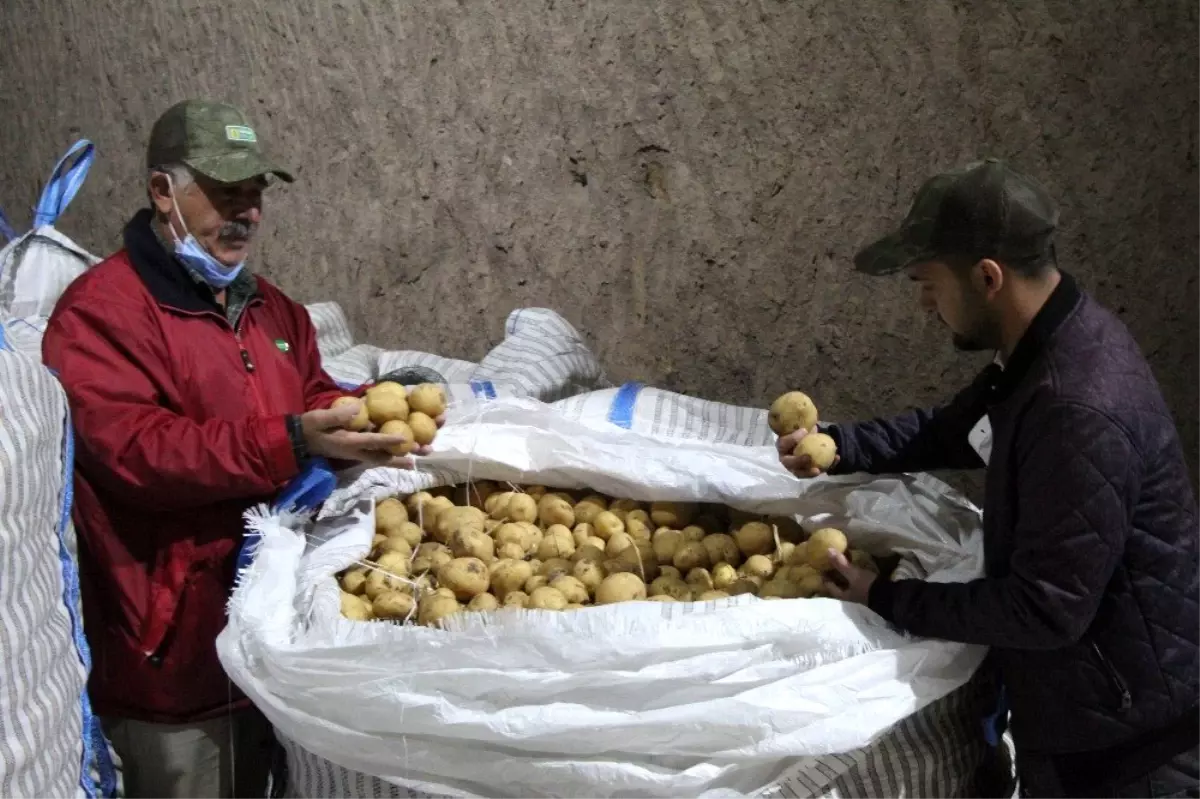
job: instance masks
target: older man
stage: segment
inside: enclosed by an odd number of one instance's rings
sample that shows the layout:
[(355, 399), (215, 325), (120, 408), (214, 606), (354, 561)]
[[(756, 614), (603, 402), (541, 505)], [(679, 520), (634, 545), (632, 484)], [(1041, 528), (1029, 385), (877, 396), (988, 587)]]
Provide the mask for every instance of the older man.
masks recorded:
[(269, 499), (314, 456), (387, 464), (395, 437), (343, 430), (358, 407), (327, 409), (342, 393), (322, 370), (313, 328), (304, 308), (244, 266), (263, 213), (263, 197), (271, 176), (291, 183), (291, 175), (266, 158), (253, 125), (236, 109), (211, 102), (187, 101), (168, 109), (153, 127), (147, 152), (149, 208), (138, 212), (124, 228), (124, 248), (74, 282), (59, 302), (44, 336), (44, 359), (59, 374), (68, 394), (77, 435), (76, 517), (80, 533), (86, 627), (94, 656), (91, 694), (125, 767), (130, 796), (262, 796), (270, 728), (223, 675), (214, 640), (222, 628), (243, 531), (242, 514), (250, 505)]
[[(921, 304), (949, 328), (959, 349), (996, 352), (996, 361), (949, 403), (933, 411), (915, 410), (890, 419), (830, 426), (841, 457), (830, 472), (896, 472), (987, 467), (984, 513), (986, 576), (963, 585), (880, 579), (836, 557), (844, 584), (828, 586), (834, 596), (862, 603), (911, 634), (990, 646), (1011, 712), (1022, 790), (1030, 796), (1197, 796), (1200, 676), (1197, 507), (1179, 438), (1152, 372), (1125, 326), (1055, 266), (1053, 243), (1059, 213), (1039, 183), (991, 159), (931, 179), (922, 186), (901, 229), (860, 252), (855, 265), (869, 275), (906, 271), (919, 288)], [(782, 463), (801, 477), (816, 476), (812, 461), (790, 455), (802, 433), (779, 440)]]

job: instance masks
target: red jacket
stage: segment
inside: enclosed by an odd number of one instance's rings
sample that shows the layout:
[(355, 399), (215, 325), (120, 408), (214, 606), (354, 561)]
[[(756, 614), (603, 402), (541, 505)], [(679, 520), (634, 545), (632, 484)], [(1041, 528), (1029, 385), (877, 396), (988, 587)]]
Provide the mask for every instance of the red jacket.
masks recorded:
[(287, 418), (330, 403), (343, 393), (321, 368), (314, 330), (306, 311), (261, 277), (242, 281), (242, 295), (250, 297), (234, 328), (207, 288), (197, 283), (165, 250), (151, 230), (149, 211), (140, 212), (125, 229), (125, 248), (88, 271), (69, 287), (52, 314), (43, 342), (44, 360), (58, 373), (68, 395), (77, 439), (75, 517), (81, 540), (81, 570), (86, 632), (93, 651), (92, 698), (99, 715), (177, 724), (219, 714), (242, 696), (227, 681), (217, 657), (214, 640), (225, 624), (225, 606), (234, 581), (234, 564), (243, 536), (243, 510), (271, 498), (299, 469)]

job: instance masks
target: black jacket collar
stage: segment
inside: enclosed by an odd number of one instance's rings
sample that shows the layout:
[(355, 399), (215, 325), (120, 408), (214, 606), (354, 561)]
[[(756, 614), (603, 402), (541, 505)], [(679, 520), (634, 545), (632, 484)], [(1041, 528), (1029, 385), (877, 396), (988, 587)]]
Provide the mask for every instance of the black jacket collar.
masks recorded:
[[(179, 261), (166, 250), (153, 229), (153, 217), (150, 209), (141, 209), (124, 228), (124, 244), (135, 270), (154, 298), (160, 304), (189, 313), (214, 312), (224, 316), (225, 312), (217, 301), (211, 288), (193, 278)], [(249, 295), (254, 295), (257, 290), (257, 282), (248, 270), (244, 270), (230, 290), (236, 288)]]
[(1084, 296), (1075, 281), (1068, 273), (1060, 272), (1060, 282), (1035, 317), (1013, 351), (1003, 369), (997, 366), (991, 367), (994, 375), (992, 383), (992, 401), (1000, 401), (1008, 397), (1023, 380), (1036, 360), (1041, 356), (1060, 327), (1074, 311)]

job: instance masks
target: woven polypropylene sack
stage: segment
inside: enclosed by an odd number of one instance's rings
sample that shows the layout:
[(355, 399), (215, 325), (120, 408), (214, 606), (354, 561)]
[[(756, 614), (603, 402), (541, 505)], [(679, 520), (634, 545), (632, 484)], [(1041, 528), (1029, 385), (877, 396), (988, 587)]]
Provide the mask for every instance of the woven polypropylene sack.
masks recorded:
[[(855, 766), (858, 749), (869, 749), (906, 719), (966, 685), (983, 655), (978, 646), (905, 638), (863, 607), (821, 599), (768, 602), (744, 595), (703, 603), (626, 603), (568, 613), (522, 611), (454, 616), (447, 630), (349, 622), (341, 617), (335, 573), (364, 557), (373, 537), (375, 500), (475, 478), (584, 489), (637, 500), (703, 501), (845, 529), (853, 544), (877, 555), (893, 553), (931, 581), (962, 581), (983, 573), (979, 511), (943, 484), (924, 475), (825, 478), (800, 484), (780, 469), (773, 449), (679, 440), (662, 441), (618, 427), (586, 427), (528, 399), (499, 399), (453, 417), (439, 436), (440, 448), (414, 472), (373, 468), (330, 496), (312, 529), (298, 519), (271, 515), (256, 518), (257, 556), (242, 575), (217, 647), (227, 672), (288, 739), (312, 755), (420, 793), (480, 796), (725, 796), (769, 792), (781, 786), (816, 785), (811, 794), (824, 793)], [(911, 762), (918, 769), (940, 769), (927, 752)]]
[(505, 327), (505, 338), (478, 363), (454, 359), (430, 353), (407, 350), (389, 350), (370, 344), (356, 344), (344, 313), (337, 303), (325, 302), (306, 306), (316, 329), (324, 370), (345, 389), (360, 386), (404, 367), (423, 367), (437, 372), (447, 385), (448, 398), (452, 404), (464, 400), (527, 396), (549, 402), (608, 385), (599, 363), (575, 328), (553, 310), (535, 308), (520, 309), (509, 314)]
[(65, 392), (41, 362), (5, 345), (0, 335), (0, 562), (5, 566), (0, 585), (0, 723), (0, 796), (109, 796), (116, 790), (110, 752), (85, 694), (90, 655), (83, 635), (75, 533), (71, 523), (72, 447)]

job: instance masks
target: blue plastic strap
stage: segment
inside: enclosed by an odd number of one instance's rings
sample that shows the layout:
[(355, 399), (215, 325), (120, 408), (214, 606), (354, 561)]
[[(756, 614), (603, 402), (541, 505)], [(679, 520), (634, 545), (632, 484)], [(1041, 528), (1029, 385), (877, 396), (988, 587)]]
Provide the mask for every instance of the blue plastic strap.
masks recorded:
[(470, 387), (477, 398), (486, 399), (495, 399), (497, 396), (493, 383), (490, 381), (470, 381)]
[(34, 217), (33, 226), (35, 230), (44, 225), (53, 225), (70, 204), (85, 180), (94, 158), (94, 146), (88, 139), (81, 139), (75, 143), (59, 161), (42, 193)]
[[(275, 510), (310, 511), (322, 504), (332, 493), (336, 486), (337, 480), (332, 468), (324, 458), (316, 457), (310, 460), (305, 468), (282, 489), (273, 506)], [(257, 551), (258, 537), (245, 536), (239, 552), (234, 573), (239, 573), (252, 562)]]
[(0, 211), (0, 235), (4, 236), (6, 240), (11, 241), (16, 239), (17, 235), (1, 209)]
[(628, 382), (619, 389), (613, 401), (607, 418), (610, 423), (629, 430), (632, 426), (634, 408), (639, 394), (645, 384), (638, 382)]
[(341, 390), (349, 392), (357, 391), (362, 386), (355, 384), (348, 383), (341, 381), (336, 381), (335, 379), (335, 383)]
[(998, 746), (1007, 727), (1007, 719), (1009, 711), (1005, 687), (1002, 685), (999, 690), (996, 709), (992, 714), (985, 716), (982, 722), (984, 730), (984, 737), (987, 744), (994, 748)]

